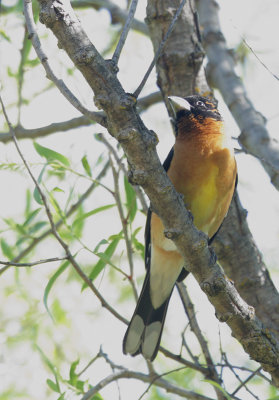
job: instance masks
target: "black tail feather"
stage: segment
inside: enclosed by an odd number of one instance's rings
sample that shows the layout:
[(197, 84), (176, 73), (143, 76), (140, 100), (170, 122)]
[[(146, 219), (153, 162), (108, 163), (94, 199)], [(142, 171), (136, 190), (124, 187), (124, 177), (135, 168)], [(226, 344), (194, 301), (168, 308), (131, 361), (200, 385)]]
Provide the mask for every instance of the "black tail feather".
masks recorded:
[(152, 304), (150, 293), (150, 283), (149, 272), (148, 270), (136, 308), (123, 340), (123, 350), (124, 354), (128, 353), (134, 356), (140, 353), (148, 360), (153, 361), (158, 353), (163, 328), (171, 293), (164, 303), (159, 308), (155, 309)]

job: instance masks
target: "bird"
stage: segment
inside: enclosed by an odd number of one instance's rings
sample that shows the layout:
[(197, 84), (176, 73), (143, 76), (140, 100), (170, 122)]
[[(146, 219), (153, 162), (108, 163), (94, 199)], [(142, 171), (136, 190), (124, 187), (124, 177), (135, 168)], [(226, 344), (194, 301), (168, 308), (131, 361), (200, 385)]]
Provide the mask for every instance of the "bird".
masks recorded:
[[(208, 244), (212, 243), (228, 211), (237, 182), (237, 168), (233, 150), (225, 133), (223, 120), (217, 108), (217, 101), (197, 94), (185, 97), (171, 96), (168, 99), (174, 114), (175, 142), (163, 165), (177, 192), (183, 195), (185, 206), (192, 214), (194, 223), (197, 229), (205, 233), (208, 237)], [(159, 216), (149, 208), (147, 215), (145, 231), (145, 260), (146, 274), (141, 292), (133, 315), (126, 331), (123, 342), (123, 353), (135, 356), (141, 353), (145, 359), (153, 361), (158, 352), (168, 305), (176, 282), (180, 282), (188, 275), (183, 258), (173, 242), (164, 236), (164, 226)]]

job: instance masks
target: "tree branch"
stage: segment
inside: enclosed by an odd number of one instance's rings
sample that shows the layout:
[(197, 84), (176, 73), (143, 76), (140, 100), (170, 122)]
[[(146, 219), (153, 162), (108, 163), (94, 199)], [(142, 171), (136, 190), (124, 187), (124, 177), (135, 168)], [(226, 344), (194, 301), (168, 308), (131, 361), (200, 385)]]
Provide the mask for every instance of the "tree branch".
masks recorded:
[(220, 27), (218, 15), (218, 3), (214, 0), (210, 0), (206, 1), (196, 0), (201, 25), (203, 28), (202, 36), (204, 46), (208, 57), (207, 74), (212, 85), (220, 90), (223, 98), (235, 119), (241, 131), (241, 133), (238, 140), (241, 146), (252, 155), (258, 158), (269, 175), (274, 186), (279, 190), (279, 143), (275, 140), (271, 138), (265, 126), (265, 119), (260, 113), (256, 111), (252, 103), (248, 97), (242, 81), (237, 75), (235, 71), (235, 63), (231, 54), (226, 46), (226, 42)]
[(207, 245), (207, 238), (194, 227), (184, 205), (182, 198), (175, 190), (162, 167), (155, 149), (157, 141), (155, 135), (146, 128), (136, 111), (134, 98), (125, 93), (109, 64), (104, 61), (85, 33), (71, 8), (61, 0), (38, 0), (40, 7), (40, 20), (53, 31), (59, 42), (60, 46), (64, 49), (88, 82), (95, 94), (95, 103), (106, 112), (109, 131), (121, 144), (128, 158), (134, 183), (141, 184), (151, 201), (153, 208), (162, 220), (165, 227), (165, 235), (174, 241), (177, 247), (186, 260), (187, 267), (193, 274), (215, 308), (217, 317), (222, 321), (226, 321), (235, 336), (252, 358), (262, 363), (264, 369), (271, 373), (275, 383), (279, 386), (279, 347), (272, 335), (266, 335), (262, 323), (254, 314), (253, 310), (241, 299), (232, 283), (223, 273)]

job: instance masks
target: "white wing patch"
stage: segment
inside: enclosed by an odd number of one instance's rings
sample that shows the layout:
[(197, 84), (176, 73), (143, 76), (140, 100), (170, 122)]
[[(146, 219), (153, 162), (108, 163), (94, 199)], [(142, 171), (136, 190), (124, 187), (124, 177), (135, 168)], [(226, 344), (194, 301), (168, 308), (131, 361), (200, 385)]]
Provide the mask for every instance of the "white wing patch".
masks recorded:
[(141, 337), (143, 333), (145, 326), (143, 320), (139, 315), (135, 315), (135, 316), (132, 320), (128, 331), (125, 343), (125, 352), (128, 353), (133, 354), (137, 352), (140, 346), (141, 342)]
[(142, 346), (142, 353), (145, 358), (149, 360), (152, 358), (160, 336), (162, 325), (161, 321), (156, 321), (147, 326), (145, 331), (144, 338)]

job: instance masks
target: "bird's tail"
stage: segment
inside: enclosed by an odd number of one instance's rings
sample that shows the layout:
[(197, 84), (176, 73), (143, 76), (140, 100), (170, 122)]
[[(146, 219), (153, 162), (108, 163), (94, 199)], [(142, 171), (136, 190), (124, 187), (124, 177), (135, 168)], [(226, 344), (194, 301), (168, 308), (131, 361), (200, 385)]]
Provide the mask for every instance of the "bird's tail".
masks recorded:
[(172, 291), (170, 293), (168, 297), (163, 304), (156, 309), (153, 307), (150, 294), (150, 274), (148, 270), (136, 308), (123, 340), (123, 350), (124, 354), (128, 353), (134, 356), (140, 353), (148, 360), (153, 361), (158, 353), (162, 332), (167, 310)]

